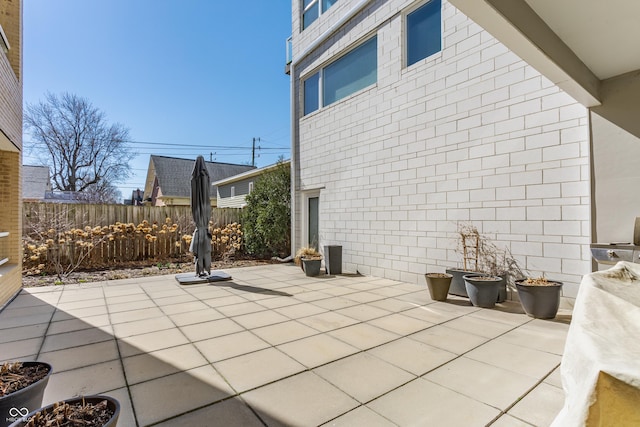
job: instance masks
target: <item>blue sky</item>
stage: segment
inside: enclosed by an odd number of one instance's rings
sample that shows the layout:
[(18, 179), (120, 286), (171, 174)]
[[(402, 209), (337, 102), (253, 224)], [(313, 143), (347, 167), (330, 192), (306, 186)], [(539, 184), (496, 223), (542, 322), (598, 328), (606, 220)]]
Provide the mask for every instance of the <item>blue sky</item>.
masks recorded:
[[(139, 153), (131, 160), (132, 177), (118, 186), (126, 199), (136, 187), (143, 188), (150, 154), (155, 154), (195, 159), (201, 153), (209, 161), (211, 151), (216, 161), (244, 164), (251, 161), (252, 138), (259, 137), (256, 166), (273, 164), (281, 154), (288, 159), (290, 142), (289, 77), (284, 72), (286, 39), (291, 33), (291, 2), (284, 0), (247, 0), (242, 2), (214, 0), (108, 0), (25, 0), (24, 8), (24, 103), (35, 103), (43, 99), (47, 91), (56, 94), (69, 92), (88, 99), (106, 114), (108, 122), (119, 122), (130, 129), (131, 147)], [(34, 151), (29, 149), (29, 135), (25, 134), (24, 164), (37, 164)], [(179, 147), (160, 144), (182, 144)]]

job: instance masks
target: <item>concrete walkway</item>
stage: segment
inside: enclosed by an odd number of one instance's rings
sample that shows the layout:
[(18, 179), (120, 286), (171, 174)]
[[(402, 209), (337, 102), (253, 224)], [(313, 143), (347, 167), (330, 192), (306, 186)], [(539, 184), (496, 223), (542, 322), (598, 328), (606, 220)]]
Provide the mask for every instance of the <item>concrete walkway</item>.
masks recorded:
[(172, 275), (85, 284), (25, 289), (0, 315), (0, 360), (39, 360), (51, 363), (55, 369), (44, 396), (44, 405), (76, 395), (103, 393), (116, 397), (122, 406), (119, 426), (364, 426), (548, 426), (562, 406), (564, 398), (558, 371), (571, 313), (561, 312), (555, 321), (535, 320), (523, 314), (518, 303), (508, 302), (491, 309), (473, 308), (465, 298), (452, 298), (445, 302), (432, 302), (425, 287), (374, 277), (342, 276), (307, 278), (298, 266), (273, 265), (227, 270), (235, 280), (216, 284), (179, 286)]

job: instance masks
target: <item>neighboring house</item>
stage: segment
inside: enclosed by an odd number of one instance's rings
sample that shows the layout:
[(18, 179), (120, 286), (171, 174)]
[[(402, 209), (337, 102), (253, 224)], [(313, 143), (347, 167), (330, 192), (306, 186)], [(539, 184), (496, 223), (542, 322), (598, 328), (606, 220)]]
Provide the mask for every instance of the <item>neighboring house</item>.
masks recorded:
[[(190, 205), (191, 191), (191, 176), (195, 162), (194, 160), (152, 155), (149, 163), (144, 192), (144, 202), (154, 206)], [(211, 181), (213, 182), (251, 170), (256, 168), (252, 166), (214, 162), (206, 162)], [(211, 206), (217, 206), (217, 189), (214, 185), (210, 187)]]
[(22, 197), (23, 201), (43, 201), (45, 198), (45, 194), (52, 191), (52, 186), (49, 173), (49, 166), (37, 166), (23, 165), (22, 170), (23, 175), (22, 176)]
[(144, 193), (141, 189), (137, 189), (132, 191), (132, 194), (130, 199), (125, 199), (123, 204), (128, 205), (138, 206), (142, 206), (143, 204), (144, 197)]
[(69, 191), (63, 191), (58, 190), (54, 191), (50, 191), (46, 193), (44, 201), (48, 203), (73, 204), (81, 204), (88, 203), (86, 195), (81, 192)]
[[(227, 178), (212, 183), (212, 186), (217, 187), (217, 206), (221, 208), (241, 208), (246, 206), (246, 197), (253, 189), (255, 181), (261, 177), (264, 173), (272, 170), (279, 166), (280, 162), (275, 164), (252, 170)], [(285, 167), (290, 168), (290, 160), (280, 163)]]
[(21, 203), (22, 195), (22, 123), (23, 91), (22, 58), (22, 0), (0, 0), (0, 173), (0, 245), (0, 308), (21, 289), (22, 265), (21, 225), (22, 221)]
[[(291, 44), (292, 136), (292, 233), (293, 251), (312, 242), (342, 245), (344, 270), (422, 284), (424, 273), (456, 266), (460, 260), (455, 248), (457, 222), (469, 221), (494, 238), (497, 245), (507, 247), (525, 270), (564, 281), (564, 296), (575, 297), (582, 275), (590, 272), (591, 206), (589, 115), (587, 109), (451, 4), (455, 1), (361, 0), (314, 1), (303, 11), (303, 2), (294, 0)], [(474, 0), (460, 3), (485, 5), (490, 1)], [(519, 8), (533, 2), (516, 1)]]

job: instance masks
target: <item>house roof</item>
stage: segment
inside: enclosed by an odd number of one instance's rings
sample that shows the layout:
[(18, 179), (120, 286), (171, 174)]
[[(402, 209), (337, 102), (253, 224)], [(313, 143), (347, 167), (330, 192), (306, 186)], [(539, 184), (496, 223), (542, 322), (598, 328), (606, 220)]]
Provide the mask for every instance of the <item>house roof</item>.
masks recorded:
[(45, 192), (51, 191), (51, 186), (49, 174), (49, 166), (37, 166), (23, 165), (22, 172), (23, 170), (22, 179), (23, 183), (22, 188), (22, 199), (34, 199), (41, 200), (45, 198)]
[[(194, 160), (153, 155), (151, 155), (147, 181), (148, 184), (152, 172), (158, 180), (158, 184), (161, 188), (163, 197), (191, 197), (191, 176), (195, 162)], [(213, 182), (254, 169), (254, 166), (215, 162), (205, 162), (211, 181)], [(215, 198), (217, 193), (217, 186), (211, 186), (210, 191), (210, 195)], [(148, 190), (145, 187), (145, 196)]]
[[(261, 175), (266, 172), (277, 167), (280, 163), (276, 163), (260, 168), (251, 170), (232, 176), (216, 181), (212, 181), (212, 186), (217, 186), (229, 184), (235, 182), (249, 178), (254, 177)], [(291, 161), (289, 160), (284, 160), (282, 163), (284, 165), (289, 166)]]

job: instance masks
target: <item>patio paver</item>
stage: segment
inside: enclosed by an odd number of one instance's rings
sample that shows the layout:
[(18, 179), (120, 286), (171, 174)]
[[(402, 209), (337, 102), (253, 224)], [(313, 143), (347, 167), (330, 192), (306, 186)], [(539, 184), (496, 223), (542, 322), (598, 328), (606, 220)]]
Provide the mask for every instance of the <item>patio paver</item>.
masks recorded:
[(172, 276), (148, 277), (86, 284), (24, 289), (0, 314), (0, 361), (19, 358), (48, 361), (54, 368), (43, 403), (88, 393), (110, 394), (122, 402), (120, 424), (124, 426), (163, 426), (210, 425), (212, 419), (224, 426), (406, 426), (413, 425), (484, 426), (548, 425), (562, 406), (563, 397), (558, 370), (571, 313), (563, 310), (555, 321), (536, 320), (524, 315), (518, 303), (508, 301), (491, 309), (472, 308), (467, 299), (453, 296), (446, 302), (432, 302), (425, 287), (381, 278), (351, 275), (309, 278), (295, 265), (270, 265), (230, 270), (234, 281), (215, 284), (180, 286)]

